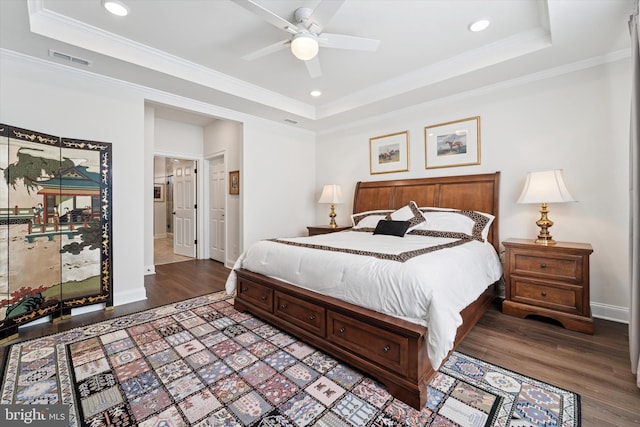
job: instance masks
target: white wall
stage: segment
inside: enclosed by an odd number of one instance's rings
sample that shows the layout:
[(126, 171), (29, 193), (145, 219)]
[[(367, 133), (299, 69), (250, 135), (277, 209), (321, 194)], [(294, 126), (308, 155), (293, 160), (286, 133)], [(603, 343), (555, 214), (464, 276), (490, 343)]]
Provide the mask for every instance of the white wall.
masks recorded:
[(162, 201), (158, 201), (154, 200), (154, 213), (153, 218), (154, 234), (154, 238), (166, 237), (167, 233), (167, 201), (166, 184), (167, 180), (166, 178), (168, 174), (166, 170), (166, 159), (163, 157), (154, 157), (154, 184), (165, 184), (165, 199)]
[(315, 151), (315, 136), (312, 132), (299, 131), (283, 125), (265, 121), (256, 121), (251, 123), (245, 123), (243, 129), (244, 140), (241, 170), (242, 220), (241, 225), (243, 248), (260, 239), (277, 237), (307, 235), (306, 226), (315, 224), (314, 218), (317, 197), (314, 190), (316, 170)]
[[(144, 193), (150, 196), (144, 200), (144, 218), (153, 218), (155, 214), (155, 208), (153, 199), (154, 165), (154, 156), (145, 155), (143, 160), (144, 170), (143, 183), (150, 183), (144, 186)], [(144, 221), (144, 238), (143, 243), (144, 249), (143, 258), (144, 262), (143, 266), (144, 274), (155, 274), (154, 257), (154, 243), (153, 239), (154, 233), (154, 221)], [(155, 113), (153, 108), (145, 105), (144, 110), (144, 153), (154, 153), (154, 143)]]
[[(166, 135), (179, 126), (156, 125), (153, 108), (145, 106), (145, 101), (164, 104), (241, 123), (244, 129), (240, 153), (257, 151), (246, 159), (241, 159), (239, 169), (243, 170), (240, 200), (240, 225), (250, 231), (243, 236), (240, 232), (240, 252), (247, 245), (264, 236), (302, 234), (314, 214), (313, 194), (315, 187), (315, 158), (313, 134), (234, 111), (100, 76), (3, 50), (0, 54), (0, 121), (7, 124), (65, 137), (109, 142), (113, 143), (113, 277), (114, 303), (118, 305), (146, 298), (143, 273), (153, 273), (153, 224), (148, 219), (153, 217), (153, 152), (180, 158), (203, 157), (203, 130), (199, 142), (182, 144), (182, 138), (157, 136), (158, 128)], [(243, 200), (253, 195), (256, 200), (249, 204), (250, 210), (242, 210)], [(296, 163), (292, 168), (289, 164), (293, 159)], [(201, 189), (197, 197), (202, 198)]]
[(113, 143), (113, 176), (112, 183), (113, 205), (113, 281), (114, 301), (116, 305), (145, 298), (143, 279), (144, 227), (144, 215), (145, 209), (143, 197), (144, 161), (144, 108), (142, 99), (120, 85), (73, 71), (63, 71), (59, 66), (41, 67), (28, 60), (16, 60), (3, 55), (0, 59), (0, 120), (7, 124), (59, 136)]
[(204, 141), (204, 129), (200, 126), (163, 119), (155, 117), (154, 142), (154, 147), (157, 155), (162, 155), (166, 157), (181, 157), (188, 156), (188, 159), (199, 158), (203, 155)]
[[(480, 89), (470, 94), (419, 106), (362, 122), (351, 128), (322, 134), (318, 138), (317, 151), (316, 198), (320, 194), (322, 183), (339, 183), (349, 200), (337, 207), (339, 225), (348, 223), (356, 181), (365, 181), (482, 173), (501, 171), (500, 236), (502, 240), (512, 237), (535, 238), (539, 229), (534, 223), (539, 217), (538, 206), (516, 204), (527, 171), (563, 168), (569, 189), (578, 203), (550, 205), (550, 217), (556, 224), (549, 230), (556, 240), (592, 243), (594, 251), (591, 260), (591, 299), (593, 312), (596, 316), (626, 321), (628, 314), (628, 149), (630, 72), (628, 59), (544, 79), (506, 83), (501, 87)], [(481, 116), (481, 165), (426, 170), (424, 158), (424, 127), (476, 115)], [(405, 130), (410, 132), (410, 172), (377, 175), (369, 175), (369, 138)], [(316, 221), (326, 221), (327, 209), (323, 206), (316, 208)]]

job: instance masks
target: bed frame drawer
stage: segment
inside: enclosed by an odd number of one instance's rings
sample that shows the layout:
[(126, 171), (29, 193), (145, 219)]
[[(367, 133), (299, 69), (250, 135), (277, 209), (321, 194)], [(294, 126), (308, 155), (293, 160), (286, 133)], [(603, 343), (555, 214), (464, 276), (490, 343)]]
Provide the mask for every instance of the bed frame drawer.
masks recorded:
[(242, 277), (239, 277), (237, 288), (238, 298), (252, 303), (262, 309), (272, 313), (273, 311), (273, 289)]
[(408, 339), (393, 333), (373, 327), (367, 324), (328, 310), (327, 316), (328, 330), (327, 339), (332, 342), (348, 349), (358, 351), (365, 357), (385, 367), (403, 375), (407, 374), (408, 349), (409, 345)]
[(317, 335), (324, 337), (326, 329), (326, 320), (325, 309), (314, 304), (297, 298), (288, 294), (277, 291), (275, 291), (275, 299), (274, 314), (279, 317), (299, 327), (307, 330)]

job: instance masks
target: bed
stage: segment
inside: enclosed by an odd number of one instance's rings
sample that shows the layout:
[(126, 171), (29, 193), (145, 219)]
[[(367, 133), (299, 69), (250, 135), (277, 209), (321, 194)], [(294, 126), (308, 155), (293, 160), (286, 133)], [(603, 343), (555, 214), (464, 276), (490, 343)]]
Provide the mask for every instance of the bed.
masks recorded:
[[(470, 216), (478, 211), (491, 219), (481, 233), (473, 238), (438, 234), (423, 238), (441, 242), (455, 253), (457, 272), (472, 270), (471, 264), (466, 268), (459, 251), (474, 247), (490, 251), (494, 259), (489, 283), (472, 286), (476, 294), (466, 303), (452, 286), (457, 298), (450, 298), (452, 306), (463, 304), (455, 314), (459, 319), (451, 333), (450, 344), (445, 350), (435, 346), (441, 354), (434, 359), (432, 337), (440, 334), (435, 318), (441, 304), (434, 301), (425, 305), (426, 314), (432, 316), (431, 335), (427, 320), (422, 321), (419, 314), (400, 315), (385, 308), (392, 298), (381, 298), (382, 309), (374, 304), (342, 295), (328, 296), (327, 288), (351, 289), (357, 287), (355, 277), (338, 287), (327, 267), (327, 276), (315, 275), (320, 290), (308, 283), (310, 276), (291, 276), (276, 267), (274, 271), (261, 265), (271, 265), (279, 252), (289, 251), (291, 246), (307, 252), (298, 259), (284, 258), (283, 264), (302, 264), (304, 259), (325, 265), (334, 265), (345, 274), (362, 268), (351, 263), (355, 258), (361, 262), (370, 255), (352, 254), (349, 248), (351, 242), (372, 234), (361, 222), (353, 230), (313, 237), (293, 239), (276, 239), (255, 244), (239, 258), (227, 282), (227, 291), (236, 293), (234, 305), (237, 310), (249, 312), (377, 379), (386, 386), (391, 395), (418, 409), (424, 407), (427, 399), (427, 385), (437, 370), (440, 361), (453, 351), (489, 307), (496, 295), (496, 284), (502, 273), (497, 255), (498, 247), (499, 172), (489, 174), (383, 181), (357, 182), (353, 208), (355, 222), (365, 217), (376, 221), (378, 211), (388, 219), (394, 219), (388, 215), (419, 207), (424, 216), (447, 209)], [(398, 252), (390, 244), (388, 249), (371, 249), (387, 266), (403, 264), (423, 267), (422, 256), (443, 256), (444, 250), (425, 255), (419, 250), (405, 250), (401, 255), (418, 253), (398, 262)], [(421, 231), (421, 225), (412, 224), (413, 230), (406, 234), (402, 244), (417, 245)], [(259, 253), (258, 259), (252, 262), (246, 252)], [(471, 280), (461, 276), (463, 288)], [(403, 277), (402, 286), (413, 281)], [(349, 263), (340, 266), (340, 262), (349, 257)], [(401, 298), (395, 305), (407, 305)], [(390, 241), (398, 238), (382, 236)], [(441, 322), (450, 330), (449, 322)], [(384, 271), (396, 269), (384, 267)]]

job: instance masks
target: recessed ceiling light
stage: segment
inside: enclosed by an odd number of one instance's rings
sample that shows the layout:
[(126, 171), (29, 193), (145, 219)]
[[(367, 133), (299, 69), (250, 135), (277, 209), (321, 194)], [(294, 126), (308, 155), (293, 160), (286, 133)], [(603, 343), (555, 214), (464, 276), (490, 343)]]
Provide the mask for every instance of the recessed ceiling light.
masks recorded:
[(313, 90), (309, 92), (312, 97), (318, 97), (322, 95), (322, 92), (319, 90)]
[(481, 19), (471, 23), (468, 27), (470, 31), (475, 32), (479, 32), (484, 30), (489, 27), (490, 23), (491, 22), (487, 19)]
[(101, 0), (102, 4), (105, 9), (111, 13), (117, 16), (127, 16), (129, 12), (128, 7), (122, 2), (118, 0)]

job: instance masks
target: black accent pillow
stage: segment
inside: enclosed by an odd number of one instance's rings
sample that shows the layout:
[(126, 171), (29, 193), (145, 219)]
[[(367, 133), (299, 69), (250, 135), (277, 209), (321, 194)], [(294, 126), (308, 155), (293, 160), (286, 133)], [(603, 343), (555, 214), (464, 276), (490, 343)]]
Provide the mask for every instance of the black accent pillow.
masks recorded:
[(404, 237), (405, 234), (410, 226), (410, 221), (384, 220), (380, 220), (377, 225), (373, 233), (374, 235), (379, 234), (396, 236), (400, 237)]

